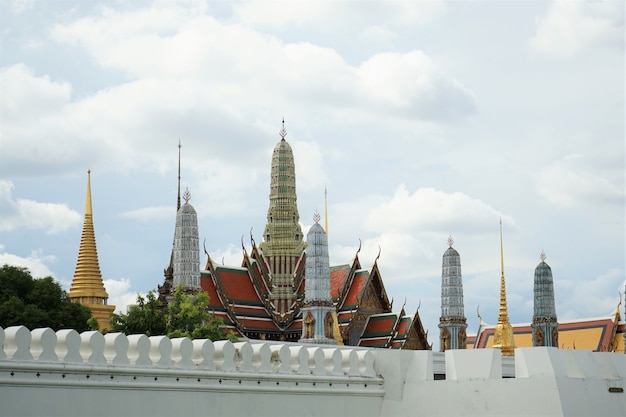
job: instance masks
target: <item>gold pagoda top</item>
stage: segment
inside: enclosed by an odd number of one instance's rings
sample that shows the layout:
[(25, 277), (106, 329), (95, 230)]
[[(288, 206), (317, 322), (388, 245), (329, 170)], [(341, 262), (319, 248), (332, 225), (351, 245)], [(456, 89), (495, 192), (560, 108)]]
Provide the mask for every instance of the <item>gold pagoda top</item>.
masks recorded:
[(92, 211), (90, 179), (90, 170), (88, 170), (88, 175), (86, 201), (85, 215), (82, 235), (80, 244), (77, 264), (70, 290), (68, 295), (71, 300), (83, 304), (105, 304), (108, 298), (108, 294), (105, 289), (99, 265), (93, 224)]
[(502, 221), (500, 218), (500, 241), (501, 263), (500, 301), (498, 322), (497, 323), (494, 330), (494, 343), (493, 348), (500, 348), (503, 356), (513, 356), (514, 354), (515, 344), (513, 336), (513, 330), (509, 321), (506, 296), (506, 289), (504, 269), (503, 247), (502, 230)]

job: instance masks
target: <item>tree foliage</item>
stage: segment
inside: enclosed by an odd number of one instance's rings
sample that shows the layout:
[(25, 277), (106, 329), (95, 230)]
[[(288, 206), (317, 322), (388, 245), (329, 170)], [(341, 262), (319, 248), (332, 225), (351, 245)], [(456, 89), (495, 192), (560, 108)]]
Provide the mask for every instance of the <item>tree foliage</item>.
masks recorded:
[(234, 333), (223, 331), (223, 320), (214, 316), (208, 309), (209, 297), (205, 292), (199, 292), (195, 294), (185, 294), (180, 285), (174, 293), (171, 301), (165, 306), (157, 299), (153, 291), (149, 291), (145, 299), (142, 295), (137, 295), (137, 304), (131, 306), (126, 314), (113, 314), (111, 322), (112, 331), (122, 332), (126, 334), (145, 334), (149, 336), (160, 335), (166, 335), (171, 338), (180, 337), (187, 337), (193, 339), (201, 338), (215, 340), (229, 339), (233, 341), (237, 339)]
[(121, 314), (113, 313), (111, 320), (111, 332), (122, 332), (126, 334), (145, 334), (149, 336), (162, 335), (166, 334), (167, 328), (167, 312), (160, 301), (156, 297), (153, 291), (149, 291), (146, 298), (138, 294), (135, 305), (130, 306), (126, 314), (122, 313)]
[(56, 331), (60, 329), (69, 328), (79, 331), (89, 330), (88, 320), (92, 317), (91, 311), (86, 307), (80, 304), (71, 302), (66, 293), (52, 277), (34, 279), (28, 269), (4, 264), (0, 269), (0, 327), (4, 328), (16, 325), (23, 325), (30, 329), (49, 327)]

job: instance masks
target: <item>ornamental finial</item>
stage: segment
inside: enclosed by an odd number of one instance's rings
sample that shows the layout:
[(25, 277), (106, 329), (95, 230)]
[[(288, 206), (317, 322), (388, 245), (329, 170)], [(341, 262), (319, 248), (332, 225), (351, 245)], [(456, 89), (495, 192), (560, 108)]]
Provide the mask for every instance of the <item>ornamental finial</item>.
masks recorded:
[(282, 140), (285, 140), (285, 138), (287, 134), (287, 132), (284, 125), (284, 117), (282, 120), (282, 127), (280, 131), (279, 130), (279, 135), (280, 135)]
[(317, 211), (316, 211), (313, 217), (314, 220), (316, 224), (318, 224), (321, 218), (321, 217)]
[(543, 249), (540, 255), (540, 258), (542, 262), (545, 262), (546, 257), (547, 258), (545, 253)]
[(450, 248), (452, 248), (454, 241), (451, 235), (448, 238), (447, 242)]
[(185, 200), (185, 204), (188, 204), (189, 201), (191, 197), (190, 198), (190, 194), (188, 189), (187, 187), (183, 196), (184, 200)]

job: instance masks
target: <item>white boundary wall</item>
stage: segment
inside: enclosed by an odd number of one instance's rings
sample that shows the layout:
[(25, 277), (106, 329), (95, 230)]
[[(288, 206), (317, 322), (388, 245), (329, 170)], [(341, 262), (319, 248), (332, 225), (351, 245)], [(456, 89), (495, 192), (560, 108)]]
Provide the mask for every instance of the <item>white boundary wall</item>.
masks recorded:
[[(417, 416), (626, 416), (626, 354), (534, 348), (517, 348), (515, 358), (502, 358), (498, 350), (489, 349), (448, 351), (444, 354), (427, 351), (406, 351), (251, 341), (237, 343), (155, 337), (92, 332), (78, 333), (72, 330), (28, 329), (20, 326), (0, 330), (0, 415), (15, 416), (180, 416)], [(446, 380), (435, 380), (435, 374), (446, 374)]]

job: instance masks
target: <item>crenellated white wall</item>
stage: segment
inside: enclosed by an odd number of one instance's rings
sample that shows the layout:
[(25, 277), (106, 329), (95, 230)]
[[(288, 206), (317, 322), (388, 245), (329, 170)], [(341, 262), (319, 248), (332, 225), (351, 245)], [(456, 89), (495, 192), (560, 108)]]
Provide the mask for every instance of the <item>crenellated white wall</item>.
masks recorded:
[[(0, 416), (92, 416), (127, 415), (166, 416), (191, 415), (242, 416), (523, 416), (626, 416), (626, 395), (623, 391), (626, 374), (626, 355), (540, 348), (517, 348), (515, 358), (502, 358), (498, 349), (450, 350), (444, 354), (427, 351), (407, 351), (252, 341), (240, 342), (176, 339), (157, 336), (110, 334), (44, 329), (29, 330), (20, 326), (0, 330)], [(435, 380), (435, 374), (446, 374), (446, 380)]]

